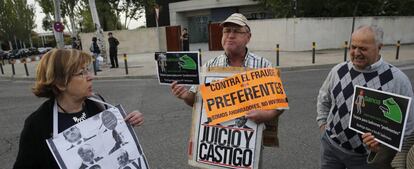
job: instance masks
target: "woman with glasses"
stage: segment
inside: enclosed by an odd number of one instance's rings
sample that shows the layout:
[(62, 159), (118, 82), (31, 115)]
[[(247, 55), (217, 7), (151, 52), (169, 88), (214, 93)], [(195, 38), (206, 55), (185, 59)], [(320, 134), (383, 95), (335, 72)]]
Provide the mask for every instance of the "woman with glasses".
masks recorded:
[[(94, 96), (92, 85), (93, 76), (88, 68), (93, 58), (88, 54), (80, 50), (64, 49), (54, 49), (44, 55), (37, 66), (36, 82), (32, 90), (35, 96), (49, 98), (39, 108), (26, 119), (23, 130), (21, 134), (18, 153), (14, 168), (59, 168), (52, 154), (49, 149), (45, 140), (51, 138), (54, 133), (59, 133), (72, 126), (84, 120), (97, 114), (106, 108), (100, 103), (95, 102), (87, 98)], [(143, 122), (143, 115), (137, 111), (133, 111), (126, 116), (125, 121), (134, 126), (140, 126)], [(55, 129), (54, 124), (57, 124)]]

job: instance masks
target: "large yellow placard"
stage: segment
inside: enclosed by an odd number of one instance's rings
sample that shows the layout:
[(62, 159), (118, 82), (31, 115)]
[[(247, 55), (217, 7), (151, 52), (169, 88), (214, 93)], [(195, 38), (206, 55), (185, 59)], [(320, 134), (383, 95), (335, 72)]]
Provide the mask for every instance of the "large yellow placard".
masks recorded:
[(208, 120), (210, 124), (216, 124), (237, 118), (245, 115), (249, 110), (255, 110), (288, 109), (288, 100), (280, 78), (279, 70), (274, 68), (264, 68), (266, 69), (261, 69), (249, 71), (234, 75), (225, 79), (204, 84), (200, 86), (201, 93), (205, 109), (207, 113)]

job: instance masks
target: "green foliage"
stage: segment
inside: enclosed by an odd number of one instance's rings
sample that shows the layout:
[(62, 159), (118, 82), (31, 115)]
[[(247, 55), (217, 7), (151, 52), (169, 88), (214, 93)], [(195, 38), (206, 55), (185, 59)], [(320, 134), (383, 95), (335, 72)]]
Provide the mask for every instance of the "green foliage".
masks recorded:
[(411, 9), (414, 7), (414, 0), (345, 0), (296, 0), (297, 4), (297, 8), (295, 12), (294, 7), (294, 0), (258, 0), (262, 6), (266, 9), (271, 11), (274, 15), (274, 16), (279, 18), (284, 17), (293, 17), (295, 13), (297, 17), (345, 17), (354, 16), (354, 11), (356, 8), (355, 15), (358, 16), (405, 16), (414, 15), (414, 10)]
[[(118, 28), (122, 28), (121, 24), (117, 23), (119, 20), (113, 12), (113, 11), (108, 1), (96, 1), (96, 6), (98, 13), (101, 26), (104, 31), (117, 30)], [(120, 26), (117, 26), (118, 25)]]
[(29, 38), (31, 35), (31, 30), (35, 27), (34, 20), (34, 7), (27, 4), (25, 0), (5, 0), (0, 2), (0, 36), (2, 41), (11, 41), (15, 39), (19, 40), (23, 42), (28, 42)]
[(130, 21), (134, 19), (134, 20), (138, 20), (139, 18), (143, 17), (145, 5), (151, 3), (155, 3), (154, 0), (111, 0), (109, 1), (111, 5), (116, 11), (117, 17), (120, 11), (126, 14), (124, 19), (125, 27), (128, 27)]

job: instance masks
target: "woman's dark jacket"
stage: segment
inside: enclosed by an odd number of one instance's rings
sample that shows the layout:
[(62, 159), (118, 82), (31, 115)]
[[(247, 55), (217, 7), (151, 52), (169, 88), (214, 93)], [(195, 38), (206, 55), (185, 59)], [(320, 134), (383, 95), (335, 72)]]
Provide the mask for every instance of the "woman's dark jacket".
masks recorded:
[[(45, 140), (51, 138), (53, 135), (53, 113), (54, 99), (49, 99), (42, 104), (39, 108), (28, 117), (25, 121), (24, 127), (21, 133), (19, 145), (19, 149), (16, 161), (13, 167), (15, 169), (29, 169), (27, 168), (36, 169), (50, 169), (59, 168), (52, 154), (49, 149)], [(103, 110), (103, 106), (88, 99), (84, 100), (88, 111), (88, 117), (94, 116)]]

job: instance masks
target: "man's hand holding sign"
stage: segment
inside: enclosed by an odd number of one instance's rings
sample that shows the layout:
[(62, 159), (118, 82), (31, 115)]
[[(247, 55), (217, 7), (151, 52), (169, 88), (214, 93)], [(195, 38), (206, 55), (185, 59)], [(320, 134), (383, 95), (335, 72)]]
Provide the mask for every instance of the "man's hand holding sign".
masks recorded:
[(276, 117), (283, 112), (275, 109), (287, 109), (288, 105), (287, 98), (277, 69), (270, 68), (249, 71), (229, 77), (225, 79), (201, 85), (200, 88), (207, 114), (211, 124), (215, 124), (230, 120), (244, 116), (258, 123), (260, 123)]

